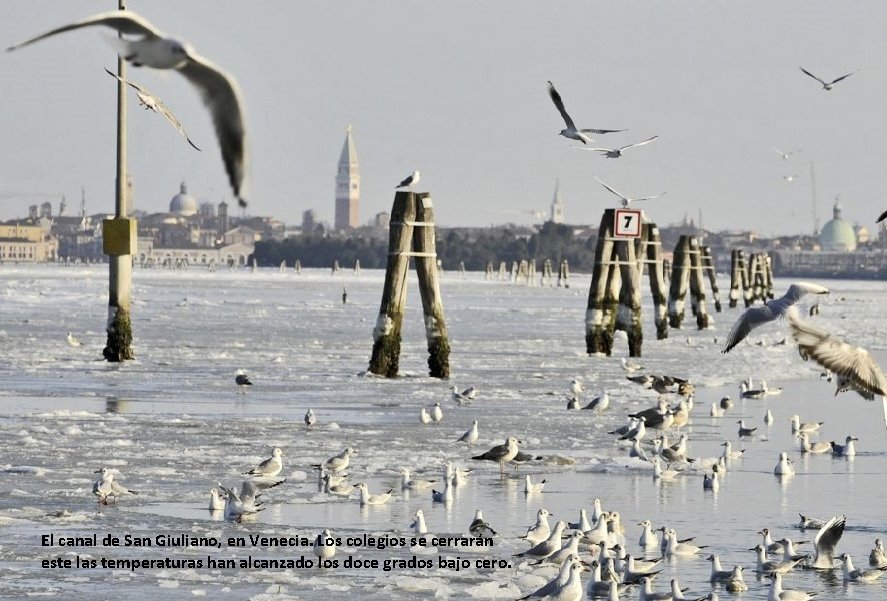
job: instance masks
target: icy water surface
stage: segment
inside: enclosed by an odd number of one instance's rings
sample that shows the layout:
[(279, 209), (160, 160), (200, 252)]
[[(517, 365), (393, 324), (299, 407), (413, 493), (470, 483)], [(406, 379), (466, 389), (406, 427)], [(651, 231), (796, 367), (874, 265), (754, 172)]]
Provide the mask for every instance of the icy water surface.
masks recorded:
[[(814, 365), (802, 362), (780, 325), (763, 328), (725, 357), (717, 345), (741, 309), (724, 309), (711, 329), (698, 332), (691, 317), (665, 341), (655, 341), (651, 308), (645, 306), (644, 371), (689, 378), (698, 388), (688, 432), (692, 457), (715, 458), (726, 439), (747, 452), (726, 474), (717, 493), (703, 491), (701, 471), (691, 470), (672, 483), (656, 483), (649, 465), (632, 458), (606, 432), (625, 423), (625, 414), (654, 405), (657, 395), (627, 381), (617, 357), (628, 355), (625, 340), (617, 340), (614, 357), (587, 357), (583, 344), (588, 277), (574, 277), (569, 289), (526, 287), (445, 272), (442, 287), (452, 349), (450, 382), (427, 378), (424, 332), (415, 278), (411, 276), (399, 379), (365, 378), (383, 279), (381, 271), (331, 276), (327, 270), (283, 273), (135, 271), (134, 310), (136, 362), (113, 366), (100, 361), (107, 299), (107, 267), (0, 267), (0, 404), (0, 598), (42, 595), (65, 599), (188, 599), (198, 596), (229, 599), (300, 599), (517, 598), (539, 587), (551, 573), (510, 556), (528, 547), (519, 539), (541, 506), (571, 522), (597, 498), (622, 515), (627, 550), (638, 556), (639, 521), (666, 524), (718, 554), (725, 568), (743, 564), (749, 589), (741, 599), (767, 599), (767, 584), (754, 579), (754, 547), (762, 527), (795, 540), (812, 540), (813, 533), (794, 529), (799, 512), (823, 518), (846, 513), (848, 526), (839, 547), (864, 567), (874, 540), (887, 534), (884, 498), (887, 438), (880, 405), (847, 393), (837, 398)], [(431, 569), (156, 569), (41, 569), (43, 559), (204, 559), (314, 557), (310, 548), (41, 547), (41, 536), (184, 536), (226, 538), (252, 535), (313, 537), (326, 526), (338, 536), (411, 536), (408, 525), (420, 507), (432, 533), (463, 535), (477, 507), (500, 534), (491, 550), (347, 547), (337, 555), (373, 560), (423, 558), (435, 562)], [(884, 364), (885, 284), (835, 281), (818, 319), (821, 326), (868, 349)], [(276, 446), (282, 447), (286, 484), (265, 492), (266, 509), (251, 523), (225, 523), (207, 512), (208, 490), (219, 481), (233, 486)], [(366, 481), (374, 493), (395, 486), (395, 497), (385, 506), (361, 508), (356, 500), (319, 494), (313, 465), (348, 447), (355, 447), (350, 482)], [(439, 480), (446, 459), (476, 469), (448, 507), (431, 502), (430, 493), (400, 493), (397, 481), (400, 466), (409, 466), (414, 475)], [(884, 600), (887, 582), (844, 586), (838, 570), (833, 573), (796, 572), (785, 577), (785, 587), (816, 591), (825, 599)], [(860, 438), (855, 459), (800, 455), (787, 418), (826, 422), (816, 440), (842, 440), (850, 433)], [(469, 459), (509, 436), (521, 438), (525, 449), (546, 459), (499, 478), (497, 465)], [(709, 563), (701, 558), (673, 558), (656, 579), (659, 591), (676, 575), (695, 597), (709, 593)], [(578, 376), (593, 395), (606, 387), (614, 402), (604, 416), (565, 409), (568, 383)], [(98, 508), (90, 489), (100, 466), (118, 469), (122, 483), (142, 493)], [(738, 401), (738, 383), (749, 376), (785, 390), (764, 400)], [(781, 450), (789, 451), (799, 474), (782, 482), (771, 473)], [(449, 400), (452, 385), (479, 387), (478, 400), (462, 409)], [(710, 404), (729, 393), (737, 404), (722, 418), (708, 418)], [(420, 426), (419, 408), (442, 403), (442, 423)], [(439, 556), (471, 558), (472, 568), (458, 571), (436, 567)], [(455, 441), (477, 418), (481, 439), (473, 450)], [(548, 479), (544, 493), (525, 496), (523, 475)], [(238, 394), (233, 378), (243, 368), (255, 383), (246, 395)], [(759, 428), (754, 437), (737, 441), (737, 419)], [(477, 557), (509, 561), (511, 568), (475, 568)], [(308, 433), (301, 419), (309, 406), (317, 414), (318, 426)], [(84, 343), (75, 349), (64, 342), (69, 330)], [(768, 428), (761, 419), (769, 407), (776, 421)], [(722, 600), (735, 596), (717, 587)], [(622, 597), (637, 599), (636, 587)]]

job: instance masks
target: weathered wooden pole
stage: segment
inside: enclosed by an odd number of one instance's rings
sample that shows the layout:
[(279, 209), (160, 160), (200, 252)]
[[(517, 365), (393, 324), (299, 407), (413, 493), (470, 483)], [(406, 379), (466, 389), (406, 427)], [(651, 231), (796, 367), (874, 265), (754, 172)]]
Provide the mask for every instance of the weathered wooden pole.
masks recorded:
[(552, 264), (550, 259), (546, 259), (543, 261), (542, 274), (540, 280), (540, 285), (544, 286), (547, 282), (550, 287), (553, 283)]
[(391, 378), (397, 377), (401, 344), (401, 329), (406, 297), (406, 278), (409, 266), (409, 254), (413, 233), (413, 225), (416, 215), (416, 206), (412, 192), (398, 191), (395, 196), (390, 218), (389, 247), (385, 278), (380, 309), (373, 335), (374, 342), (369, 372)]
[[(137, 250), (137, 221), (128, 217), (130, 211), (129, 207), (126, 132), (126, 84), (121, 80), (126, 78), (126, 62), (122, 56), (118, 56), (117, 71), (119, 78), (117, 85), (117, 136), (116, 161), (115, 218), (103, 221), (103, 251), (109, 258), (109, 298), (106, 328), (107, 338), (103, 353), (105, 360), (112, 362), (120, 362), (133, 359), (131, 311), (132, 266), (132, 254)], [(118, 0), (118, 10), (126, 10), (125, 0)], [(118, 37), (123, 39), (123, 33), (119, 31)]]
[(485, 268), (485, 272), (484, 279), (487, 280), (492, 280), (493, 278), (493, 265), (492, 261), (488, 261), (486, 264)]
[(588, 354), (598, 354), (603, 353), (609, 355), (612, 349), (612, 329), (608, 329), (604, 319), (605, 307), (605, 299), (610, 281), (611, 272), (616, 270), (613, 267), (613, 244), (612, 231), (614, 219), (614, 209), (606, 209), (600, 223), (595, 255), (595, 259), (589, 293), (586, 315), (586, 346)]
[(667, 299), (665, 291), (666, 287), (660, 234), (657, 225), (650, 223), (644, 223), (642, 231), (642, 242), (646, 247), (645, 253), (654, 311), (654, 321), (656, 328), (658, 340), (666, 339), (668, 335), (667, 304)]
[(294, 265), (294, 271), (299, 274), (301, 273), (301, 263), (299, 259), (296, 259)]
[(512, 263), (510, 275), (510, 281), (516, 283), (519, 276), (519, 264), (517, 261), (513, 261)]
[(774, 298), (773, 285), (773, 275), (772, 258), (767, 252), (765, 255), (765, 284), (766, 296), (769, 300)]
[(635, 240), (619, 240), (614, 243), (621, 281), (621, 288), (619, 292), (619, 301), (614, 328), (626, 332), (628, 338), (629, 352), (629, 357), (640, 357), (643, 340), (641, 314), (640, 265), (637, 260)]
[(335, 259), (332, 266), (331, 275), (335, 275), (339, 273), (340, 271), (340, 267), (339, 260)]
[(497, 281), (504, 281), (508, 278), (507, 266), (505, 261), (500, 261), (498, 272), (498, 276)]
[(361, 272), (361, 267), (359, 258), (355, 260), (354, 271), (355, 276), (359, 276)]
[(459, 271), (460, 277), (464, 278), (465, 274), (465, 266), (464, 261), (460, 261), (459, 267)]
[(741, 251), (734, 249), (731, 252), (731, 273), (729, 299), (729, 307), (734, 308), (737, 306), (739, 298), (741, 297), (741, 289), (742, 279), (739, 259)]
[(764, 300), (764, 276), (763, 272), (764, 268), (764, 256), (760, 253), (755, 253), (754, 256), (752, 276), (753, 300)]
[(746, 308), (752, 305), (754, 301), (753, 297), (752, 280), (752, 273), (754, 258), (754, 253), (749, 254), (747, 262), (743, 252), (739, 250), (739, 264), (742, 287), (743, 300)]
[(698, 240), (694, 235), (689, 238), (691, 304), (693, 313), (696, 318), (698, 330), (708, 328), (709, 322), (707, 311), (702, 260), (702, 252)]
[(527, 275), (527, 282), (526, 282), (528, 286), (535, 286), (536, 284), (535, 280), (536, 272), (536, 259), (530, 259), (529, 263)]
[(283, 273), (286, 269), (286, 261), (284, 260), (282, 260), (279, 266), (279, 272)]
[(717, 281), (717, 276), (710, 246), (702, 246), (702, 267), (705, 272), (707, 272), (716, 312), (720, 313), (722, 310), (721, 302), (719, 296), (719, 289)]
[(685, 314), (685, 300), (689, 285), (690, 273), (689, 236), (681, 235), (673, 254), (673, 262), (668, 305), (668, 317), (670, 327), (680, 329)]
[(448, 379), (450, 373), (449, 364), (450, 349), (447, 330), (444, 318), (442, 300), (440, 292), (436, 255), (434, 215), (431, 197), (426, 193), (415, 194), (416, 210), (416, 221), (413, 233), (412, 245), (423, 308), (428, 352), (429, 377)]

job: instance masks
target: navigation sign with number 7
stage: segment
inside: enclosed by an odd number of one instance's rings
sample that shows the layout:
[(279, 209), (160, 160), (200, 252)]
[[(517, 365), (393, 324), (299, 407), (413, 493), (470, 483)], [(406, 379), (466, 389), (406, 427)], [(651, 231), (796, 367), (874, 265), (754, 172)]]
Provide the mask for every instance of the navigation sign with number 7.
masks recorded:
[(629, 239), (641, 237), (642, 213), (640, 210), (626, 209), (615, 209), (615, 215), (613, 233), (614, 238), (624, 238)]

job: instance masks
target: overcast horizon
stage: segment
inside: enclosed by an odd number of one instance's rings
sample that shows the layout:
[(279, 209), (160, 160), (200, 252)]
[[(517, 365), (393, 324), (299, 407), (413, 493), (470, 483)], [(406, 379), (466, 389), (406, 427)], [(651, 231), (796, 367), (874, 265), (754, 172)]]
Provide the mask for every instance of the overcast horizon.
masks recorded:
[[(618, 200), (595, 181), (596, 176), (627, 196), (665, 195), (642, 205), (651, 220), (664, 225), (700, 217), (710, 230), (751, 229), (762, 235), (811, 233), (814, 227), (810, 166), (815, 165), (818, 226), (829, 221), (838, 194), (845, 219), (876, 232), (875, 219), (887, 204), (880, 200), (887, 124), (878, 111), (887, 90), (887, 40), (882, 31), (887, 4), (879, 2), (640, 3), (491, 1), (336, 3), (224, 0), (129, 0), (128, 6), (168, 34), (186, 41), (238, 80), (244, 96), (251, 157), (248, 214), (273, 216), (289, 224), (300, 224), (303, 210), (314, 209), (319, 220), (333, 222), (336, 167), (348, 124), (352, 125), (361, 173), (360, 223), (391, 207), (395, 185), (415, 168), (422, 172), (421, 190), (432, 193), (439, 225), (449, 227), (542, 222), (533, 212), (548, 211), (558, 178), (569, 224), (598, 224), (602, 211)], [(116, 64), (110, 28), (94, 27), (62, 34), (0, 57), (0, 81), (4, 87), (0, 157), (0, 219), (26, 216), (28, 206), (67, 197), (68, 213), (79, 212), (81, 186), (85, 188), (88, 214), (113, 211), (116, 84), (102, 69)], [(198, 202), (233, 202), (208, 114), (194, 89), (179, 74), (128, 67), (128, 76), (158, 95), (176, 114), (202, 152), (191, 149), (161, 117), (139, 109), (135, 95), (129, 97), (129, 168), (134, 184), (134, 209), (164, 212), (183, 179)], [(5, 47), (58, 26), (117, 6), (115, 0), (8, 0), (0, 27), (0, 43)], [(580, 144), (557, 135), (564, 125), (546, 92), (546, 81), (553, 81), (578, 126), (629, 130), (595, 137), (594, 146), (618, 147), (659, 135), (659, 139), (613, 160), (575, 149)], [(829, 91), (799, 70), (800, 66), (828, 80), (859, 70)], [(802, 150), (783, 161), (773, 149)]]

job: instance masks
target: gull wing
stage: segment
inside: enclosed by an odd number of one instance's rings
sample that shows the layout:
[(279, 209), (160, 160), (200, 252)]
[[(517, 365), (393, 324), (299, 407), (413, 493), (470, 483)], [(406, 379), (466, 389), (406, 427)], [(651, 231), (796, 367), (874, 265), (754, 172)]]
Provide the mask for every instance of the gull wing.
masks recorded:
[(620, 198), (626, 202), (630, 200), (599, 179), (600, 178), (594, 177), (598, 182), (609, 191)]
[(629, 148), (645, 145), (650, 143), (656, 140), (659, 136), (657, 135), (650, 138), (640, 142), (624, 146), (619, 149), (621, 150), (625, 150)]
[(202, 150), (195, 145), (189, 137), (178, 119), (172, 112), (160, 99), (145, 88), (138, 84), (123, 78), (105, 68), (105, 72), (127, 85), (135, 89), (141, 95), (150, 99), (154, 103), (154, 107), (149, 107), (161, 113), (173, 126), (186, 141), (194, 148), (199, 151)]
[(802, 67), (799, 67), (801, 71), (810, 77), (813, 78), (822, 84), (823, 86), (830, 85), (815, 75), (806, 70)]
[(836, 547), (841, 538), (845, 527), (846, 519), (844, 515), (832, 517), (818, 532), (814, 540), (815, 552), (814, 561), (811, 567), (815, 569), (832, 569)]
[(626, 199), (632, 202), (642, 201), (647, 200), (655, 199), (665, 195), (666, 193), (664, 192), (656, 195), (634, 198), (628, 199)]
[(811, 324), (800, 320), (795, 309), (791, 309), (787, 313), (792, 333), (803, 356), (812, 358), (820, 365), (845, 378), (853, 385), (868, 393), (887, 396), (887, 378), (872, 357), (865, 349), (848, 344), (837, 337)]
[(856, 71), (855, 71), (839, 77), (833, 80), (829, 85), (832, 85), (839, 82), (856, 73)]
[(790, 300), (792, 303), (796, 303), (805, 295), (809, 293), (816, 294), (829, 294), (829, 289), (820, 285), (802, 281), (791, 284), (782, 299)]
[(578, 130), (583, 133), (603, 134), (612, 133), (616, 133), (620, 132), (627, 131), (627, 129), (619, 129), (615, 130), (609, 129), (599, 129), (587, 128)]
[(886, 218), (887, 218), (887, 210), (886, 210), (880, 214), (876, 221), (876, 223), (880, 223), (882, 221)]
[(62, 26), (9, 47), (6, 51), (12, 51), (57, 34), (85, 27), (96, 25), (105, 25), (125, 34), (141, 35), (148, 38), (166, 37), (148, 21), (133, 11), (118, 10), (99, 13), (67, 25)]
[(234, 78), (203, 57), (189, 50), (188, 55), (189, 60), (177, 70), (198, 89), (205, 105), (209, 108), (221, 151), (223, 161), (233, 192), (241, 206), (245, 207), (247, 203), (245, 199), (246, 176), (249, 159), (247, 149), (243, 105), (238, 85)]
[(728, 335), (722, 352), (727, 353), (750, 334), (752, 330), (775, 319), (771, 309), (766, 305), (758, 307), (751, 307), (744, 312), (733, 325)]
[(572, 130), (576, 130), (573, 120), (566, 111), (561, 97), (555, 88), (552, 82), (548, 80), (548, 88), (549, 94), (556, 107), (564, 120), (568, 129)]

